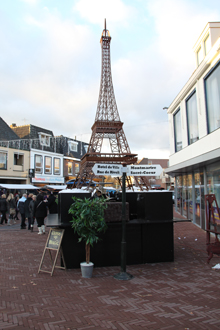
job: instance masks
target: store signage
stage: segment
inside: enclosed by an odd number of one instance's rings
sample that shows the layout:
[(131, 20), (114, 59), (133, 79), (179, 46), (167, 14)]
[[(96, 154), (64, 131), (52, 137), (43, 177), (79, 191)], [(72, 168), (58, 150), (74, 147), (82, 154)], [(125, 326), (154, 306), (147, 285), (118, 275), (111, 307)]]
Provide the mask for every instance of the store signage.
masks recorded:
[(128, 170), (127, 175), (132, 176), (160, 176), (160, 175), (162, 172), (162, 167), (158, 164), (156, 165), (129, 165), (127, 166)]
[(100, 175), (100, 176), (104, 175), (117, 176), (122, 176), (123, 168), (127, 175), (130, 176), (148, 176), (150, 177), (155, 176), (159, 176), (162, 172), (162, 168), (159, 164), (153, 165), (127, 165), (129, 166), (122, 168), (124, 167), (122, 165), (118, 164), (95, 164), (92, 169), (93, 173), (96, 175)]
[(92, 170), (95, 175), (109, 175), (113, 177), (116, 176), (121, 176), (122, 174), (122, 168), (123, 166), (119, 164), (100, 164), (96, 163), (93, 167)]
[[(66, 269), (66, 266), (62, 249), (61, 244), (64, 233), (65, 230), (63, 229), (54, 228), (50, 228), (50, 231), (47, 240), (44, 250), (39, 267), (38, 272), (44, 272), (49, 273), (52, 277), (55, 268), (64, 269)], [(44, 269), (42, 269), (42, 265), (44, 261), (45, 255), (47, 250), (50, 256), (50, 260), (52, 263), (52, 267), (51, 271)], [(60, 254), (62, 262), (63, 261), (64, 266), (65, 267), (56, 265), (57, 259), (59, 252)], [(51, 252), (52, 250), (56, 252), (55, 257)], [(49, 256), (46, 259), (47, 262)]]
[(42, 183), (40, 182), (45, 183), (64, 183), (64, 177), (47, 177), (49, 176), (45, 177), (41, 176), (38, 177), (34, 176), (36, 177), (32, 178), (32, 183), (38, 183), (36, 182)]

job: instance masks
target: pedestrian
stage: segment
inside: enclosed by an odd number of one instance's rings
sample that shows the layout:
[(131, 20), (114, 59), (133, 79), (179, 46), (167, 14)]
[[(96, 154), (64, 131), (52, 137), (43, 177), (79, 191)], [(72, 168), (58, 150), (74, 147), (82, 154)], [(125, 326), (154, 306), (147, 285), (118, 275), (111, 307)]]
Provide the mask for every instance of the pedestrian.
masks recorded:
[(37, 195), (36, 202), (34, 206), (34, 215), (37, 220), (38, 228), (38, 234), (45, 234), (45, 229), (44, 220), (47, 215), (47, 208), (45, 200), (44, 202), (44, 197), (42, 194), (38, 194), (40, 195)]
[(9, 193), (9, 195), (7, 199), (8, 204), (9, 208), (9, 212), (8, 225), (9, 225), (13, 224), (10, 222), (16, 223), (15, 218), (14, 220), (16, 213), (16, 201), (13, 194), (11, 193)]
[(24, 204), (25, 212), (25, 218), (28, 222), (28, 230), (32, 229), (31, 228), (31, 213), (29, 207), (30, 203), (32, 200), (32, 198), (33, 194), (31, 193), (30, 192)]
[(58, 213), (57, 203), (56, 202), (56, 198), (53, 194), (53, 193), (52, 191), (48, 197), (47, 204), (49, 211), (50, 214), (53, 214)]
[(19, 194), (15, 194), (15, 198), (14, 196), (16, 204), (16, 210), (14, 211), (16, 211), (15, 215), (14, 220), (19, 220), (18, 215), (19, 210), (18, 209), (17, 205), (20, 197), (19, 198)]
[(24, 205), (27, 198), (27, 194), (23, 194), (23, 196), (18, 200), (17, 207), (21, 215), (21, 229), (25, 229), (26, 228), (25, 219), (25, 207)]
[(29, 205), (29, 209), (31, 216), (31, 232), (33, 232), (34, 223), (35, 219), (34, 214), (34, 208), (36, 201), (36, 195), (33, 195)]
[(7, 221), (6, 213), (8, 209), (8, 204), (6, 200), (6, 195), (4, 194), (3, 193), (0, 199), (0, 211), (2, 215), (1, 218), (1, 224), (3, 225), (4, 220), (6, 225)]

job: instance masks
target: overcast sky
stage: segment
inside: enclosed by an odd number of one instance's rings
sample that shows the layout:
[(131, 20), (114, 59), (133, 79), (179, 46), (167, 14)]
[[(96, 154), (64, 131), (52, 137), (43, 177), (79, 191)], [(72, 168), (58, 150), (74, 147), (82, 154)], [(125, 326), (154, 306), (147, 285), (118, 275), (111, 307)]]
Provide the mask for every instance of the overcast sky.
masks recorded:
[(100, 40), (105, 18), (111, 37), (111, 56), (112, 76), (115, 95), (121, 121), (124, 122), (124, 130), (132, 153), (137, 153), (139, 158), (169, 158), (168, 115), (162, 108), (169, 105), (190, 77), (195, 68), (195, 60), (192, 48), (208, 21), (220, 21), (220, 0), (214, 0), (64, 0), (0, 0), (0, 115), (9, 125), (14, 123), (18, 125), (31, 124), (52, 130), (55, 135), (63, 135), (89, 142), (91, 134), (91, 127), (94, 123), (99, 93), (101, 70), (101, 51)]

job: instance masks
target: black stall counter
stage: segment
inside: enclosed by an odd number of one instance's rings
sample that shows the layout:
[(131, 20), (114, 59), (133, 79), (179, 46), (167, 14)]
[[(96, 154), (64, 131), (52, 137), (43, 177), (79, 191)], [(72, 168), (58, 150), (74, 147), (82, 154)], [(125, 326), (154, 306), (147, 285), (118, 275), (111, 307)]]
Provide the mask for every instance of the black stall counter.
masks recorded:
[[(173, 223), (173, 209), (172, 192), (132, 192), (126, 193), (126, 221), (127, 265), (148, 263), (165, 262), (170, 262), (174, 260)], [(91, 248), (91, 260), (96, 267), (113, 266), (120, 266), (121, 260), (121, 248), (122, 230), (121, 217), (122, 203), (119, 197), (119, 201), (114, 203), (109, 203), (109, 211), (105, 217), (108, 224), (108, 228), (105, 233), (100, 235), (101, 240)], [(62, 248), (67, 268), (80, 268), (80, 262), (85, 261), (85, 242), (78, 243), (78, 237), (74, 232), (69, 221), (72, 220), (72, 216), (68, 214), (68, 210), (72, 202), (72, 197), (76, 195), (72, 189), (69, 193), (59, 193), (58, 215), (49, 215), (47, 223), (47, 226), (64, 228), (65, 231), (62, 242)], [(91, 197), (89, 193), (82, 193), (76, 197), (85, 198)]]

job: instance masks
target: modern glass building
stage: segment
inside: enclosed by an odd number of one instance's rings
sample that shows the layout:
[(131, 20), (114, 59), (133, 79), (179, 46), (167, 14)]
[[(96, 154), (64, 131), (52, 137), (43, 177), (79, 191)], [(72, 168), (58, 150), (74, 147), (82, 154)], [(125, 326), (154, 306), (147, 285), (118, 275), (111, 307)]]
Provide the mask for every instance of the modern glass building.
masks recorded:
[(220, 207), (220, 22), (209, 22), (203, 30), (194, 47), (194, 51), (196, 64), (196, 68), (192, 75), (168, 108), (167, 112), (169, 117), (170, 151), (169, 167), (166, 171), (166, 173), (175, 177), (175, 204), (176, 210), (202, 228), (205, 229), (205, 207), (204, 198), (205, 194), (214, 193)]

